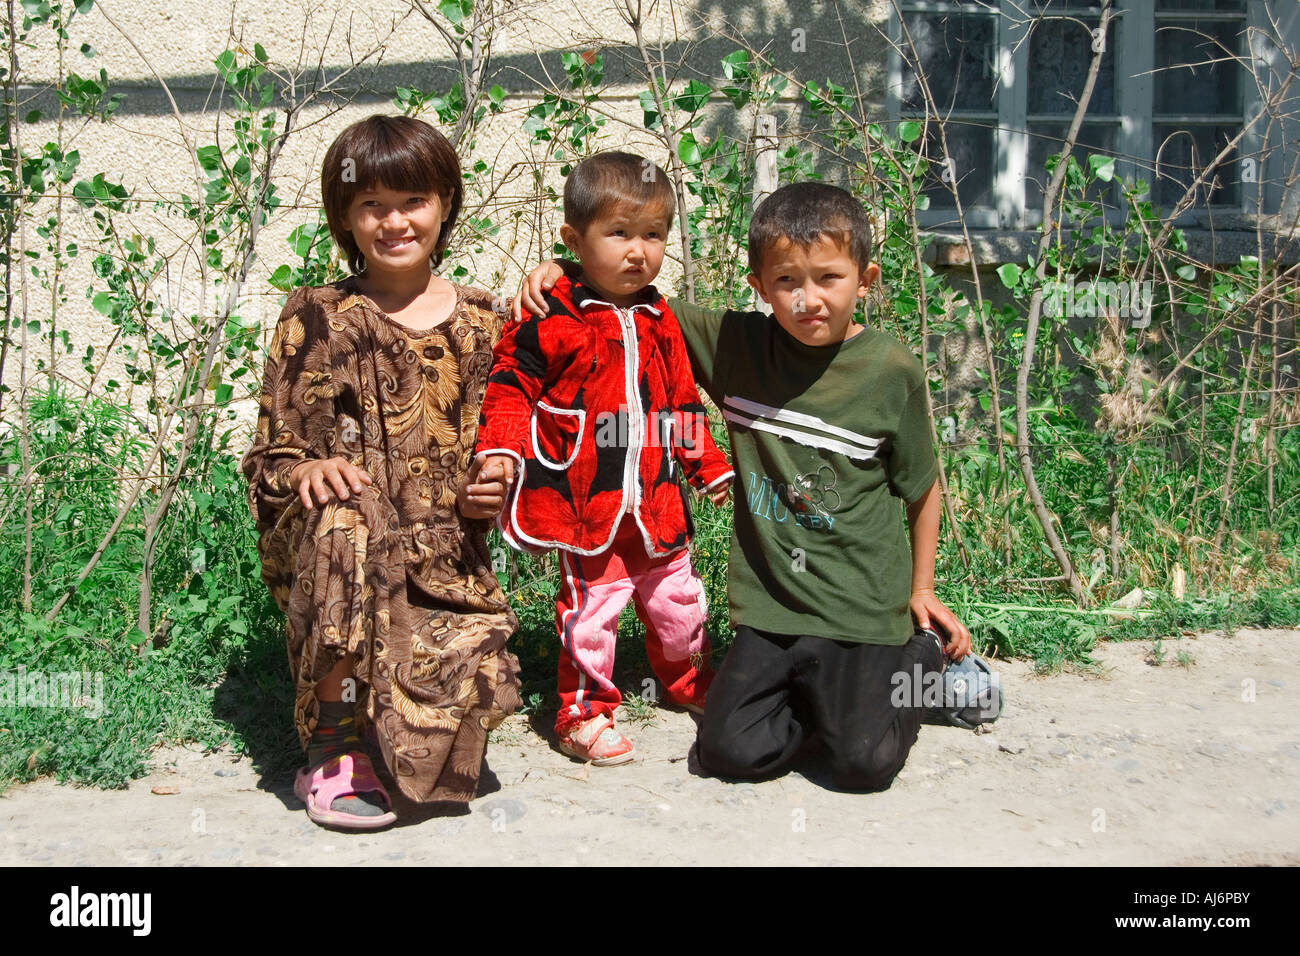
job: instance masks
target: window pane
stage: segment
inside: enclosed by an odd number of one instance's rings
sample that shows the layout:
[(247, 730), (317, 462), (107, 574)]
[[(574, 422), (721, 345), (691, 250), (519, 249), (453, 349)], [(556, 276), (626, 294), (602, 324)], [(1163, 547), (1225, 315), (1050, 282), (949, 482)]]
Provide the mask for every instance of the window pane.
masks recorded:
[(903, 88), (899, 96), (904, 110), (925, 110), (925, 100), (913, 72), (918, 60), (939, 110), (989, 110), (993, 105), (996, 75), (995, 20), (988, 16), (912, 14), (905, 18), (907, 29), (916, 48), (914, 56), (904, 35), (901, 46), (904, 54)]
[(1245, 12), (1245, 0), (1157, 0), (1155, 10), (1160, 11), (1180, 11), (1185, 10), (1227, 12)]
[[(1030, 37), (1028, 107), (1029, 113), (1073, 114), (1085, 83), (1092, 56), (1093, 37), (1090, 31), (1097, 26), (1097, 21), (1089, 21), (1087, 29), (1076, 21), (1048, 19), (1036, 24)], [(1109, 29), (1100, 69), (1088, 110), (1088, 114), (1109, 114), (1114, 112), (1114, 60), (1115, 38), (1113, 24)]]
[[(1058, 13), (1068, 10), (1073, 11), (1095, 9), (1101, 8), (1101, 0), (1034, 0), (1035, 12), (1039, 14), (1050, 13)], [(1112, 6), (1116, 7), (1122, 6), (1118, 3)]]
[(1226, 58), (1239, 52), (1241, 24), (1233, 22), (1178, 20), (1162, 22), (1156, 32), (1154, 106), (1156, 113), (1229, 114), (1240, 115), (1242, 110), (1239, 83), (1242, 67)]
[[(1178, 201), (1203, 167), (1211, 162), (1240, 129), (1240, 125), (1178, 127), (1165, 125), (1155, 125), (1154, 130), (1158, 160), (1154, 197), (1157, 204), (1167, 211)], [(1211, 184), (1217, 176), (1220, 185), (1212, 189), (1204, 184), (1197, 192), (1195, 205), (1214, 204), (1236, 205), (1239, 201), (1238, 167), (1236, 151), (1227, 156), (1217, 173), (1206, 178)]]
[[(1030, 131), (1028, 166), (1025, 185), (1025, 201), (1027, 210), (1037, 211), (1041, 208), (1043, 191), (1050, 178), (1046, 170), (1046, 162), (1048, 157), (1061, 151), (1068, 128), (1068, 123), (1034, 124)], [(1071, 154), (1080, 165), (1086, 168), (1089, 152), (1114, 156), (1115, 126), (1108, 124), (1084, 124)], [(1112, 205), (1116, 202), (1113, 184), (1099, 183), (1088, 193), (1090, 199)]]
[(930, 164), (923, 186), (932, 208), (954, 208), (950, 184), (955, 179), (964, 209), (992, 205), (992, 188), (995, 165), (993, 121), (979, 125), (948, 120), (946, 130), (952, 165), (946, 165), (936, 124), (931, 123), (926, 139), (915, 144)]

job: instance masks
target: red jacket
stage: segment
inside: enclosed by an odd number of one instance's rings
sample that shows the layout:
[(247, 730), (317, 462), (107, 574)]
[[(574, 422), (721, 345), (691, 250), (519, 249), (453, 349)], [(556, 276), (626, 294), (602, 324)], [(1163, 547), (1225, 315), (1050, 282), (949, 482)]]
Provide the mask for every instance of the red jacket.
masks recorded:
[(652, 286), (643, 291), (641, 301), (624, 310), (602, 301), (584, 284), (566, 277), (559, 280), (548, 297), (549, 315), (509, 324), (498, 343), (481, 410), (476, 456), (502, 453), (516, 459), (517, 478), (497, 523), (510, 544), (523, 550), (561, 549), (587, 555), (601, 553), (611, 544), (622, 516), (630, 510), (640, 527), (648, 555), (665, 555), (684, 548), (693, 529), (688, 505), (678, 480), (678, 467), (694, 488), (703, 491), (734, 475), (709, 433), (706, 410), (699, 399), (677, 320)]

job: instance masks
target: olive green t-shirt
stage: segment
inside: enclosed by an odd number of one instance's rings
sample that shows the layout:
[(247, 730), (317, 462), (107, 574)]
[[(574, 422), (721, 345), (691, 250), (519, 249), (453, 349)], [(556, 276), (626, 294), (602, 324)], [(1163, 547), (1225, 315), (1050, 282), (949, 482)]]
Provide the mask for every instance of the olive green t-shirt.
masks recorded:
[(909, 609), (912, 564), (903, 503), (917, 500), (936, 480), (937, 468), (928, 417), (923, 369), (915, 356), (897, 340), (869, 328), (835, 346), (805, 346), (763, 313), (707, 310), (670, 298), (669, 304), (680, 324), (698, 382), (721, 409), (729, 430), (734, 470), (734, 528), (729, 567), (731, 622), (771, 632), (877, 644), (905, 644), (914, 630)]

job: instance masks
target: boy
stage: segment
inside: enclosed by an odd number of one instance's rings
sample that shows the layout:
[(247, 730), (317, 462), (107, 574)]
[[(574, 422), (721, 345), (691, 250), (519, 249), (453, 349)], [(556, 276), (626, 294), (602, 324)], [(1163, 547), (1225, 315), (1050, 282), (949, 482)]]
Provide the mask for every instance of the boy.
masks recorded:
[(500, 531), (514, 547), (531, 550), (559, 549), (563, 578), (557, 597), (556, 627), (562, 643), (558, 674), (561, 705), (555, 725), (562, 752), (597, 765), (619, 765), (633, 759), (633, 745), (612, 726), (621, 695), (611, 680), (619, 614), (631, 597), (646, 628), (647, 653), (671, 703), (701, 712), (710, 679), (704, 590), (685, 550), (692, 530), (689, 508), (678, 480), (679, 471), (699, 493), (707, 493), (717, 506), (725, 502), (733, 472), (713, 442), (675, 317), (651, 284), (660, 269), (675, 201), (666, 174), (646, 159), (612, 151), (583, 160), (565, 180), (563, 240), (582, 262), (579, 276), (558, 280), (546, 302), (550, 315), (513, 324), (499, 341), (482, 408), (474, 474), (498, 471), (506, 480), (468, 489), (472, 502), (497, 509)]
[[(940, 505), (922, 367), (901, 343), (851, 320), (857, 303), (880, 274), (870, 259), (872, 234), (864, 209), (848, 193), (823, 183), (782, 186), (755, 211), (749, 233), (750, 284), (772, 306), (773, 314), (707, 311), (673, 300), (697, 379), (724, 413), (738, 482), (728, 590), (736, 639), (713, 684), (697, 740), (702, 768), (729, 778), (762, 778), (784, 772), (811, 731), (819, 733), (829, 753), (832, 781), (843, 789), (884, 790), (900, 770), (919, 732), (923, 687), (945, 668), (945, 656), (960, 660), (970, 651), (970, 633), (933, 592)], [(540, 290), (558, 270), (548, 263), (530, 275), (519, 301), (534, 310)], [(931, 628), (937, 626), (949, 636), (946, 649)], [(909, 543), (897, 497), (906, 505)]]

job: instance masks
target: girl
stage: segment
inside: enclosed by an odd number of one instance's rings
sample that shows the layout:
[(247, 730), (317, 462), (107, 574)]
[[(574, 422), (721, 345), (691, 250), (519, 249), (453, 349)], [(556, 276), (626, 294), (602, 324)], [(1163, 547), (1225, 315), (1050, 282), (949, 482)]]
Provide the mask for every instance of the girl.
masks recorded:
[(329, 286), (297, 289), (288, 297), (269, 348), (255, 440), (242, 465), (258, 530), (263, 579), (286, 616), (289, 657), (296, 694), (294, 718), (308, 763), (296, 776), (295, 791), (316, 823), (347, 829), (376, 829), (395, 822), (390, 800), (358, 741), (367, 724), (400, 790), (414, 801), (469, 801), (475, 793), (489, 730), (518, 706), (518, 662), (504, 647), (517, 624), (493, 571), (485, 541), (490, 505), (505, 492), (496, 473), (467, 473), (493, 347), (503, 327), (487, 293), (455, 285), (435, 275), (462, 203), (462, 179), (455, 150), (432, 126), (417, 119), (376, 115), (346, 128), (326, 152), (320, 181), (328, 225), (355, 275)]

